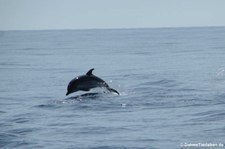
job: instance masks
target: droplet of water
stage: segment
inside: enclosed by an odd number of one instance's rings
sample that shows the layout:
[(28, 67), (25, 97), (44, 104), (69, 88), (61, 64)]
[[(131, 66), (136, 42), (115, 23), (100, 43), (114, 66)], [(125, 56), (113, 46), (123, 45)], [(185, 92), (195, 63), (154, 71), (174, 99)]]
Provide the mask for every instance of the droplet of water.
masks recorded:
[(126, 104), (124, 103), (120, 105), (124, 108), (126, 107)]

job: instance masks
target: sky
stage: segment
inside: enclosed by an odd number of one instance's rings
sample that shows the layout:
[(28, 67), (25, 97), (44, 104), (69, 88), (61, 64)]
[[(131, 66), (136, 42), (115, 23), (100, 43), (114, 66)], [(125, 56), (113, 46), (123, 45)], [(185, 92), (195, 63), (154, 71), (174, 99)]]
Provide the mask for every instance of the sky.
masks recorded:
[(81, 29), (116, 28), (142, 28), (175, 27), (210, 26), (225, 26), (225, 0), (0, 0), (0, 30), (34, 30), (57, 29)]

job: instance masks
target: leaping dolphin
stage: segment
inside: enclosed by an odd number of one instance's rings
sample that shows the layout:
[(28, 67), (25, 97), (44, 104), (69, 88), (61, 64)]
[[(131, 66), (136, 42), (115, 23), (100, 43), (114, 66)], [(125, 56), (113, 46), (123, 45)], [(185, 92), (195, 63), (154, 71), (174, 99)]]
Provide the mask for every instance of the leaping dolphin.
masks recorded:
[(105, 81), (98, 77), (92, 74), (92, 71), (95, 69), (93, 68), (91, 69), (84, 75), (78, 76), (73, 79), (73, 81), (72, 79), (68, 85), (67, 90), (66, 96), (74, 92), (79, 91), (88, 91), (93, 88), (102, 87), (106, 88), (107, 89), (111, 92), (114, 92), (118, 94), (119, 96), (119, 92), (114, 89), (110, 88), (108, 84)]

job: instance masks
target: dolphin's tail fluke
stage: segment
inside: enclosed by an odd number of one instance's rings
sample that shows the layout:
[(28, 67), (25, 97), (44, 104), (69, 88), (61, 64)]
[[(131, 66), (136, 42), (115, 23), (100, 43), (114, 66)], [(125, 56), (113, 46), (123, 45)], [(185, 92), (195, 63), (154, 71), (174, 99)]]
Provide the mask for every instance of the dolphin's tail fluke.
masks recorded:
[(114, 92), (119, 95), (120, 95), (119, 92), (112, 88), (108, 87), (107, 88), (110, 92)]

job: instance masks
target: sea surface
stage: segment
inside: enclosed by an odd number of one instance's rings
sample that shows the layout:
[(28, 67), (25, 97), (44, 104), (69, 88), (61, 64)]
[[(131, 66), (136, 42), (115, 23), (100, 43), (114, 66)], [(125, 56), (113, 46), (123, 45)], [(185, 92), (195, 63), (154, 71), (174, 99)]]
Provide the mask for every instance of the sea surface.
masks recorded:
[[(172, 149), (195, 148), (225, 148), (225, 27), (192, 27), (188, 28), (120, 29), (61, 30), (27, 31), (0, 31), (0, 149), (116, 149)], [(105, 92), (103, 88), (94, 89), (88, 92), (79, 91), (66, 97), (67, 85), (76, 76), (84, 74), (91, 68), (95, 68), (93, 73), (107, 82), (113, 88), (119, 91), (120, 95)]]

